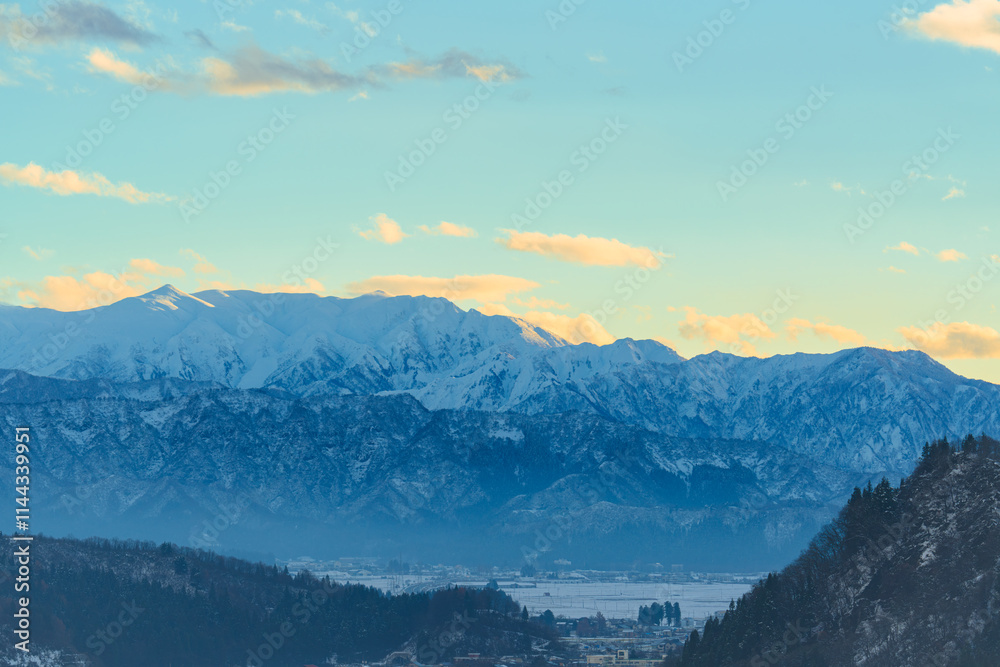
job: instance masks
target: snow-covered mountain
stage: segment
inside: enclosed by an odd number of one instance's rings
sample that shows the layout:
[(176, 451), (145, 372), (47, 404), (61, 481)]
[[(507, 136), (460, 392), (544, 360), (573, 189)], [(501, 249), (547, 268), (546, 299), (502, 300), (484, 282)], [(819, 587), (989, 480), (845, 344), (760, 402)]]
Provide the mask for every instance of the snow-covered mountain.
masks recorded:
[(658, 342), (624, 339), (607, 346), (575, 345), (522, 320), (462, 310), (447, 300), (421, 297), (390, 297), (379, 292), (351, 299), (242, 291), (205, 291), (190, 296), (168, 285), (148, 294), (89, 311), (71, 313), (16, 307), (0, 307), (0, 366), (49, 377), (128, 383), (165, 377), (209, 383), (240, 389), (274, 388), (299, 396), (412, 394), (428, 409), (460, 409), (546, 415), (578, 410), (674, 437), (763, 441), (854, 471), (907, 473), (925, 441), (944, 436), (959, 437), (967, 433), (1000, 432), (1000, 386), (960, 377), (921, 353), (861, 348), (828, 355), (799, 354), (761, 359), (714, 353), (686, 360)]
[[(16, 371), (0, 372), (0, 420), (9, 429), (28, 423), (34, 429), (32, 502), (36, 529), (50, 534), (113, 535), (291, 556), (307, 553), (404, 553), (423, 559), (521, 564), (525, 558), (550, 563), (559, 557), (594, 566), (627, 566), (636, 560), (700, 563), (703, 567), (764, 569), (788, 561), (863, 477), (766, 443), (674, 438), (585, 413), (543, 415), (426, 409), (410, 395), (297, 397), (277, 390), (242, 390), (172, 379), (125, 384), (40, 378)], [(717, 545), (743, 544), (738, 553)]]

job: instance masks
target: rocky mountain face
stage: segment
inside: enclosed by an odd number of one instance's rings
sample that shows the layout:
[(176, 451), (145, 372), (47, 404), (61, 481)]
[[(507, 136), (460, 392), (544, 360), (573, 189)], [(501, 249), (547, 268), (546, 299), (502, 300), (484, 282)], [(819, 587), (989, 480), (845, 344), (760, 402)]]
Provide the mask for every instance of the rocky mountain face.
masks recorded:
[(794, 355), (760, 360), (715, 353), (686, 360), (658, 342), (622, 340), (608, 346), (574, 345), (521, 320), (463, 311), (446, 300), (373, 294), (353, 299), (211, 291), (189, 296), (168, 286), (144, 296), (79, 313), (0, 306), (0, 369), (0, 405), (7, 425), (32, 425), (40, 448), (35, 483), (39, 525), (49, 532), (149, 537), (254, 552), (318, 549), (386, 554), (404, 551), (422, 558), (556, 559), (601, 566), (646, 559), (733, 569), (765, 568), (788, 561), (858, 483), (885, 473), (896, 479), (911, 470), (924, 441), (971, 432), (1000, 432), (1000, 387), (959, 377), (921, 353), (862, 348), (829, 355)]
[(463, 311), (444, 299), (391, 297), (378, 293), (351, 299), (299, 295), (209, 291), (189, 295), (168, 286), (146, 295), (80, 313), (0, 307), (0, 366), (42, 376), (127, 383), (163, 378), (215, 383), (234, 389), (272, 388), (303, 396), (410, 394), (426, 408), (551, 415), (577, 410), (673, 437), (762, 441), (856, 472), (906, 474), (924, 442), (940, 437), (1000, 431), (1000, 386), (957, 376), (922, 353), (859, 348), (830, 355), (799, 354), (761, 359), (714, 353), (685, 360), (659, 342), (622, 339), (608, 346), (576, 345), (518, 319)]
[(121, 385), (100, 381), (66, 381), (9, 371), (0, 376), (0, 404), (7, 427), (32, 424), (35, 447), (33, 501), (38, 529), (59, 534), (115, 534), (263, 554), (296, 555), (314, 549), (377, 553), (407, 552), (411, 557), (497, 559), (510, 563), (568, 558), (581, 565), (611, 566), (671, 557), (722, 567), (738, 565), (726, 544), (745, 544), (738, 564), (761, 567), (791, 557), (860, 477), (769, 443), (675, 438), (586, 413), (531, 415), (460, 410), (428, 410), (410, 395), (300, 397), (272, 390), (241, 390), (168, 379)]
[(737, 602), (720, 622), (712, 621), (700, 637), (692, 636), (676, 664), (685, 667), (758, 667), (762, 665), (897, 666), (994, 666), (1000, 653), (1000, 442), (986, 437), (969, 438), (953, 446), (941, 441), (930, 447), (914, 474), (897, 489), (887, 483), (855, 493), (834, 522), (819, 533), (799, 559), (779, 574), (770, 576)]

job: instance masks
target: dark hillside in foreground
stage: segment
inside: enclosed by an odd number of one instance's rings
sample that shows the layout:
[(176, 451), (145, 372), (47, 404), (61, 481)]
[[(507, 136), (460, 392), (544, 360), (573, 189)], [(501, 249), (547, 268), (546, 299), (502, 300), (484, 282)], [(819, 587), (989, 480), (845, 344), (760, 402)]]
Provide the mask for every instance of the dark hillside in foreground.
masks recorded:
[(896, 489), (887, 482), (856, 492), (836, 520), (819, 533), (799, 559), (779, 574), (770, 575), (734, 605), (722, 620), (708, 623), (702, 635), (692, 634), (675, 665), (683, 667), (844, 666), (995, 666), (1000, 664), (1000, 442), (987, 437), (969, 437), (957, 446), (942, 440), (926, 447), (917, 470)]
[[(503, 592), (486, 589), (451, 588), (432, 593), (391, 595), (361, 585), (342, 585), (304, 573), (292, 576), (273, 567), (217, 556), (208, 552), (137, 542), (83, 541), (37, 537), (32, 544), (31, 601), (32, 652), (50, 648), (62, 652), (51, 664), (85, 664), (97, 667), (140, 666), (214, 667), (256, 665), (300, 667), (305, 664), (322, 664), (335, 655), (340, 663), (380, 660), (393, 651), (406, 650), (425, 663), (437, 663), (471, 651), (491, 655), (532, 656), (533, 644), (546, 647), (553, 634), (545, 627), (521, 620), (521, 608)], [(8, 578), (14, 569), (12, 540), (0, 537), (5, 584), (0, 589), (0, 632), (9, 639), (14, 610), (13, 583)]]

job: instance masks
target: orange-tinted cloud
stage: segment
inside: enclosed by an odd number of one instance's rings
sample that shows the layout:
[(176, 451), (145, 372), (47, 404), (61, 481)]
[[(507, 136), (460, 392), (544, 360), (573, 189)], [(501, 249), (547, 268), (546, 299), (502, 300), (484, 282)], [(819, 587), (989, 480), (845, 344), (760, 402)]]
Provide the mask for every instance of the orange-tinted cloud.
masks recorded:
[(574, 237), (564, 234), (549, 235), (539, 232), (519, 232), (515, 230), (503, 230), (509, 238), (496, 240), (509, 249), (524, 252), (529, 252), (552, 257), (564, 261), (593, 266), (624, 266), (629, 264), (652, 269), (660, 268), (662, 254), (645, 247), (630, 246), (615, 239), (608, 239), (597, 237), (588, 237), (582, 234)]
[(144, 85), (148, 87), (155, 87), (163, 83), (150, 73), (141, 71), (131, 63), (118, 59), (114, 53), (107, 49), (93, 48), (87, 56), (90, 72), (108, 74), (123, 82), (135, 85)]
[(596, 319), (587, 313), (583, 313), (575, 317), (540, 311), (532, 311), (522, 314), (515, 314), (503, 304), (488, 303), (477, 309), (487, 315), (502, 315), (519, 318), (533, 325), (546, 330), (574, 344), (587, 342), (599, 345), (608, 345), (616, 340)]
[(926, 330), (919, 327), (905, 327), (898, 330), (913, 347), (935, 357), (945, 359), (954, 359), (971, 358), (975, 359), (1000, 358), (1000, 332), (992, 328), (973, 324), (968, 322), (955, 322), (947, 324), (937, 322)]
[(382, 213), (380, 213), (370, 218), (373, 224), (373, 229), (358, 231), (358, 235), (367, 240), (373, 240), (388, 244), (394, 244), (400, 242), (409, 235), (403, 232), (400, 225), (394, 220)]
[(358, 294), (380, 291), (395, 295), (442, 297), (453, 301), (472, 300), (482, 303), (503, 303), (509, 295), (529, 291), (539, 287), (539, 283), (516, 277), (492, 274), (487, 275), (461, 275), (449, 278), (397, 275), (377, 276), (349, 284), (346, 289), (351, 293)]
[(91, 194), (99, 196), (119, 198), (130, 203), (164, 203), (174, 198), (161, 193), (148, 193), (139, 190), (133, 185), (124, 181), (114, 184), (101, 174), (97, 173), (85, 174), (69, 170), (58, 172), (51, 172), (31, 162), (23, 168), (11, 163), (0, 164), (0, 179), (7, 183), (48, 190), (58, 195)]
[(394, 62), (374, 69), (384, 72), (393, 78), (412, 79), (441, 78), (457, 78), (472, 77), (487, 83), (505, 83), (523, 77), (523, 73), (510, 63), (486, 62), (469, 52), (453, 49), (436, 58), (429, 60), (419, 57), (414, 57), (404, 62)]
[(954, 249), (947, 249), (940, 252), (935, 256), (942, 262), (957, 262), (967, 258), (966, 254)]
[(885, 252), (892, 250), (897, 251), (905, 252), (916, 256), (920, 256), (920, 250), (916, 246), (904, 241), (896, 246), (886, 248)]
[(192, 270), (196, 273), (201, 274), (209, 274), (218, 273), (218, 269), (212, 264), (202, 255), (199, 254), (192, 249), (182, 249), (180, 252), (181, 255), (188, 257), (196, 262), (196, 263)]
[(439, 225), (432, 227), (425, 225), (418, 226), (419, 230), (427, 234), (469, 238), (477, 236), (476, 231), (469, 227), (443, 221)]
[(23, 246), (22, 251), (33, 259), (40, 261), (45, 260), (53, 254), (53, 250), (40, 247), (36, 248), (33, 248), (29, 246)]
[(143, 273), (155, 276), (172, 277), (181, 277), (186, 274), (183, 269), (175, 267), (164, 266), (150, 259), (144, 258), (134, 259), (130, 261), (130, 266)]
[(307, 277), (303, 283), (295, 285), (287, 284), (281, 285), (259, 284), (254, 288), (256, 292), (269, 293), (312, 293), (321, 294), (327, 291), (322, 283), (316, 279)]
[(680, 335), (687, 340), (705, 340), (706, 349), (717, 349), (724, 346), (727, 351), (735, 351), (745, 355), (756, 355), (757, 351), (752, 341), (759, 339), (774, 339), (777, 335), (757, 315), (750, 313), (727, 316), (711, 316), (698, 312), (694, 307), (685, 307), (685, 319), (678, 324)]
[(67, 275), (46, 277), (37, 285), (22, 285), (18, 295), (19, 299), (29, 305), (64, 311), (76, 311), (109, 304), (128, 297), (138, 296), (151, 290), (153, 283), (149, 277), (137, 272), (124, 272), (116, 276), (99, 271), (83, 275), (81, 279)]
[(820, 322), (814, 323), (808, 320), (799, 318), (792, 318), (786, 324), (786, 330), (791, 341), (796, 341), (803, 331), (810, 331), (819, 338), (832, 340), (841, 343), (856, 345), (865, 345), (867, 341), (866, 337), (858, 332), (843, 326)]
[(967, 47), (986, 49), (1000, 54), (1000, 0), (953, 0), (952, 2), (940, 4), (931, 10), (905, 22), (906, 26), (933, 40), (944, 40)]
[(279, 92), (292, 92), (313, 93), (357, 88), (366, 81), (335, 70), (327, 62), (317, 58), (310, 58), (299, 61), (290, 60), (264, 50), (250, 43), (226, 58), (210, 57), (202, 60), (202, 71), (203, 85), (212, 93), (223, 96), (250, 97)]

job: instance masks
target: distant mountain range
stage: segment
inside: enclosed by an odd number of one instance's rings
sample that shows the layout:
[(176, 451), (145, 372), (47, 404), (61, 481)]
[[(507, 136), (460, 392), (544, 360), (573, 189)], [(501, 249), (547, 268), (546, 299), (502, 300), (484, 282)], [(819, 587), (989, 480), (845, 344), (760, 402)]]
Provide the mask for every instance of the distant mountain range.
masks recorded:
[[(31, 424), (37, 432), (44, 462), (37, 470), (42, 520), (55, 532), (73, 530), (187, 540), (199, 524), (218, 515), (227, 498), (245, 501), (235, 525), (218, 538), (221, 547), (266, 551), (276, 546), (268, 531), (296, 536), (303, 549), (350, 543), (349, 551), (411, 550), (425, 558), (440, 554), (519, 559), (526, 554), (619, 563), (633, 559), (698, 559), (726, 568), (744, 563), (769, 566), (793, 555), (857, 483), (884, 473), (897, 477), (910, 471), (925, 441), (970, 433), (1000, 433), (1000, 387), (954, 374), (922, 353), (859, 348), (828, 355), (799, 354), (761, 359), (714, 353), (686, 360), (658, 342), (624, 339), (607, 346), (575, 345), (521, 320), (462, 310), (446, 300), (373, 294), (351, 299), (211, 291), (190, 295), (169, 287), (90, 311), (72, 313), (0, 306), (0, 369), (0, 398), (7, 424)], [(450, 542), (458, 534), (482, 537), (460, 547)], [(737, 552), (717, 547), (735, 542), (747, 547)]]

